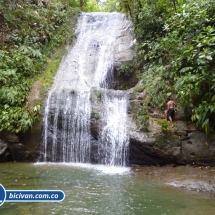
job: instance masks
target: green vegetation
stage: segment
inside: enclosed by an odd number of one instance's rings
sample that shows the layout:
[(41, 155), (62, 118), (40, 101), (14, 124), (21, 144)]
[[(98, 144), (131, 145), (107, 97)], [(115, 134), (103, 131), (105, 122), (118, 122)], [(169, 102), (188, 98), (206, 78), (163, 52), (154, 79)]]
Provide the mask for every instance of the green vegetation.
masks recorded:
[(95, 119), (96, 121), (100, 118), (100, 114), (96, 112), (93, 110), (91, 114), (91, 117)]
[(157, 119), (157, 124), (161, 126), (162, 131), (165, 131), (163, 132), (168, 131), (171, 129), (171, 125), (170, 121), (168, 121), (165, 119), (159, 119), (158, 121)]
[(48, 64), (46, 68), (44, 68), (44, 72), (43, 73), (39, 75), (39, 79), (42, 84), (44, 89), (43, 93), (45, 94), (47, 92), (48, 88), (50, 88), (52, 83), (53, 77), (58, 68), (59, 65), (61, 61), (61, 59), (63, 55), (65, 50), (63, 45), (59, 51), (58, 49), (58, 54), (51, 57), (51, 60)]
[(120, 76), (124, 76), (128, 77), (131, 76), (132, 72), (133, 74), (134, 68), (133, 70), (133, 65), (129, 63), (123, 63), (120, 68), (118, 72), (117, 70), (117, 76), (119, 77)]
[(63, 52), (51, 62), (47, 68), (45, 73), (42, 73), (46, 66), (49, 58), (59, 45), (65, 45), (68, 38), (69, 33), (66, 27), (69, 21), (69, 17), (73, 11), (59, 4), (49, 4), (40, 6), (33, 4), (23, 4), (22, 1), (16, 1), (20, 5), (16, 5), (13, 1), (4, 1), (2, 0), (0, 10), (0, 22), (2, 30), (0, 42), (1, 51), (0, 52), (0, 81), (1, 85), (0, 90), (0, 131), (4, 130), (18, 133), (28, 130), (39, 117), (41, 109), (41, 105), (37, 104), (33, 107), (29, 108), (29, 101), (28, 97), (29, 91), (33, 82), (38, 75), (41, 76), (41, 81), (45, 87), (51, 86), (52, 73), (56, 72), (58, 66)]
[(135, 89), (136, 92), (143, 92), (145, 90), (145, 86), (143, 85), (139, 85), (141, 86), (136, 86)]
[[(138, 44), (135, 70), (138, 69), (139, 78), (143, 80), (142, 85), (136, 88), (136, 92), (145, 92), (147, 98), (143, 107), (134, 117), (139, 118), (141, 128), (145, 128), (148, 123), (146, 107), (150, 100), (150, 105), (162, 108), (165, 102), (166, 97), (170, 95), (176, 95), (179, 105), (186, 110), (191, 109), (190, 120), (196, 122), (197, 126), (209, 134), (215, 126), (215, 33), (215, 5), (213, 0), (200, 1), (182, 0), (108, 0), (104, 1), (90, 0), (54, 0), (44, 1), (0, 0), (0, 23), (1, 27), (0, 44), (0, 131), (5, 130), (15, 132), (22, 132), (28, 130), (40, 114), (40, 103), (36, 104), (33, 108), (29, 109), (29, 103), (28, 94), (33, 82), (39, 78), (46, 91), (51, 86), (52, 78), (57, 69), (64, 51), (65, 45), (73, 41), (73, 27), (68, 28), (68, 22), (71, 26), (71, 15), (81, 11), (121, 11), (126, 13), (133, 23)], [(123, 65), (118, 73), (130, 76), (132, 69), (129, 65)], [(102, 93), (98, 93), (98, 98), (102, 98)]]
[(76, 90), (75, 89), (71, 89), (70, 93), (71, 91), (71, 94), (75, 94)]
[(130, 0), (126, 1), (121, 1), (121, 7), (133, 21), (137, 40), (138, 40), (138, 49), (137, 53), (138, 57), (139, 76), (143, 81), (144, 90), (148, 96), (148, 100), (152, 106), (162, 107), (167, 96), (171, 94), (176, 95), (179, 101), (179, 105), (186, 109), (192, 109), (192, 113), (191, 120), (195, 122), (199, 128), (204, 130), (208, 135), (211, 131), (215, 124), (215, 45), (215, 6), (214, 1), (210, 0), (204, 1), (181, 1), (154, 0), (150, 1), (146, 0), (141, 0), (133, 1)]
[(147, 111), (146, 107), (142, 107), (144, 108), (139, 109), (132, 113), (132, 115), (136, 122), (137, 126), (139, 130), (148, 131), (149, 117), (147, 113)]
[(102, 91), (97, 91), (97, 94), (96, 92), (98, 100), (101, 101), (102, 101), (103, 93)]

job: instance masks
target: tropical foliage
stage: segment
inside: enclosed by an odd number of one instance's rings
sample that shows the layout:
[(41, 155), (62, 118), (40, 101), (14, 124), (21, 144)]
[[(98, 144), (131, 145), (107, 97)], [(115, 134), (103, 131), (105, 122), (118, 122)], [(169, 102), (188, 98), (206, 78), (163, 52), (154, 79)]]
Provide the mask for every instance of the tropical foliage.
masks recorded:
[(161, 108), (167, 95), (176, 95), (180, 106), (187, 110), (191, 109), (190, 120), (196, 122), (198, 127), (204, 129), (207, 134), (214, 128), (215, 120), (215, 40), (215, 6), (214, 2), (210, 0), (206, 1), (181, 1), (153, 0), (149, 1), (145, 0), (139, 0), (135, 1), (129, 0), (120, 1), (123, 9), (133, 21), (137, 40), (138, 40), (139, 75), (144, 81), (143, 87), (148, 96), (150, 104)]
[(28, 95), (33, 82), (40, 74), (45, 73), (42, 82), (46, 88), (53, 73), (53, 67), (55, 72), (60, 59), (56, 59), (50, 64), (51, 68), (44, 70), (49, 59), (59, 46), (65, 46), (66, 42), (71, 42), (74, 29), (70, 29), (69, 25), (75, 27), (71, 23), (71, 16), (80, 12), (80, 10), (87, 11), (100, 11), (98, 0), (0, 0), (0, 24), (1, 28), (0, 37), (0, 120), (0, 131), (24, 132), (28, 130), (40, 115), (41, 109), (39, 103), (30, 108)]
[(58, 45), (65, 43), (68, 33), (65, 26), (69, 19), (69, 15), (71, 11), (68, 10), (60, 4), (52, 4), (39, 6), (36, 4), (22, 4), (22, 1), (7, 1), (1, 0), (0, 15), (1, 32), (0, 45), (1, 49), (0, 54), (0, 131), (5, 130), (15, 132), (22, 132), (28, 130), (39, 115), (40, 111), (40, 103), (29, 109), (28, 100), (28, 94), (32, 83), (35, 77), (42, 72), (47, 62), (48, 58)]

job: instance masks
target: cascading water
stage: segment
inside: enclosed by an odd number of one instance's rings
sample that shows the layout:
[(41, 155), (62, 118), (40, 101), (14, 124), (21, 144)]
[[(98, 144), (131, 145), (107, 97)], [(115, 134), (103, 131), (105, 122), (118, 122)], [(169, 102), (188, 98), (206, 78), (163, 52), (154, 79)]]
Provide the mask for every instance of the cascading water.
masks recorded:
[[(108, 165), (115, 165), (124, 166), (127, 162), (129, 139), (126, 130), (126, 125), (128, 97), (126, 92), (110, 90), (107, 89), (112, 88), (114, 75), (114, 64), (128, 60), (125, 56), (123, 58), (121, 53), (126, 52), (129, 57), (133, 52), (131, 48), (134, 42), (131, 23), (126, 19), (125, 15), (117, 13), (82, 13), (79, 20), (76, 32), (77, 38), (73, 47), (69, 49), (60, 65), (52, 87), (47, 98), (44, 114), (43, 127), (43, 141), (41, 147), (41, 161), (64, 162), (74, 162), (87, 163), (91, 162), (91, 140), (90, 123), (92, 110), (90, 97), (92, 88), (102, 90), (103, 94), (102, 99), (103, 106), (102, 107), (98, 140), (96, 153), (97, 163)], [(126, 30), (129, 34), (125, 34)]]
[(129, 139), (126, 128), (127, 116), (127, 111), (128, 97), (126, 93), (121, 91), (111, 92), (113, 91), (109, 91), (104, 94), (103, 101), (103, 110), (101, 116), (101, 128), (99, 137), (100, 137), (98, 146), (99, 158), (99, 163), (112, 166), (126, 166), (128, 157), (128, 153)]
[(86, 91), (74, 93), (73, 91), (66, 89), (56, 89), (49, 93), (45, 110), (44, 123), (44, 131), (43, 137), (44, 137), (42, 146), (43, 148), (44, 156), (43, 160), (47, 161), (51, 161), (72, 162), (90, 162), (90, 116), (91, 112), (90, 103), (90, 92)]

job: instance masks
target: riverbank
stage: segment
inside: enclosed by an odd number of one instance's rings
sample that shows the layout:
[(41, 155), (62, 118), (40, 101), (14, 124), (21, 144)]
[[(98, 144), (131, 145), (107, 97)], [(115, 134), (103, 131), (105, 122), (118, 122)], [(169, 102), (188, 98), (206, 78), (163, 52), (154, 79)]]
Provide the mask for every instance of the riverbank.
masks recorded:
[(169, 165), (161, 167), (151, 166), (142, 167), (140, 166), (133, 166), (133, 170), (152, 180), (159, 180), (159, 182), (164, 184), (164, 185), (176, 187), (178, 188), (192, 191), (208, 193), (208, 194), (215, 195), (215, 167), (205, 166), (207, 167), (199, 166), (180, 166), (174, 167)]

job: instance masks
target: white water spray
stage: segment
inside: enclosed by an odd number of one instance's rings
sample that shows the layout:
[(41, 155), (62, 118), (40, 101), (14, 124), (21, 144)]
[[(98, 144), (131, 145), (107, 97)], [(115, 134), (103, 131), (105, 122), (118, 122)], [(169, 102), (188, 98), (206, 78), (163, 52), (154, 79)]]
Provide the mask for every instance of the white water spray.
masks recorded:
[[(90, 129), (91, 105), (90, 96), (92, 88), (102, 89), (103, 93), (103, 106), (101, 116), (100, 130), (98, 140), (98, 163), (108, 165), (125, 166), (128, 158), (128, 150), (129, 140), (126, 129), (127, 109), (128, 100), (126, 92), (110, 90), (106, 90), (112, 87), (114, 75), (114, 63), (128, 60), (120, 54), (125, 53), (131, 57), (133, 42), (131, 22), (126, 19), (125, 15), (117, 13), (84, 13), (80, 16), (76, 32), (77, 38), (73, 47), (69, 49), (67, 54), (64, 57), (55, 76), (53, 85), (47, 98), (44, 114), (43, 129), (43, 140), (41, 148), (42, 154), (42, 161), (87, 163), (91, 163), (91, 134)], [(125, 32), (129, 29), (130, 35), (128, 36)]]
[(99, 147), (99, 163), (111, 166), (125, 166), (127, 163), (128, 156), (129, 138), (127, 134), (127, 129), (126, 125), (127, 119), (127, 110), (128, 98), (125, 92), (116, 91), (116, 92), (112, 91), (108, 91), (104, 96), (103, 101), (103, 109), (101, 119), (101, 125)]

